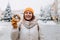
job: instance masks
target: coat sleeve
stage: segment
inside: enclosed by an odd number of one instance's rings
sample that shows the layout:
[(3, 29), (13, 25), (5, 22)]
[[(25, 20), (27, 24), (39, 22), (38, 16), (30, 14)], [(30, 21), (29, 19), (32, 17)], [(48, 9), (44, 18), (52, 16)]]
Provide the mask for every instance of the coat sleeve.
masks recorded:
[(11, 38), (13, 40), (18, 40), (18, 32), (19, 34), (18, 29), (12, 29)]
[(17, 25), (19, 27), (16, 29), (12, 29), (11, 38), (13, 40), (19, 40), (20, 36), (20, 30), (19, 32), (20, 28), (20, 23), (21, 25), (20, 21)]

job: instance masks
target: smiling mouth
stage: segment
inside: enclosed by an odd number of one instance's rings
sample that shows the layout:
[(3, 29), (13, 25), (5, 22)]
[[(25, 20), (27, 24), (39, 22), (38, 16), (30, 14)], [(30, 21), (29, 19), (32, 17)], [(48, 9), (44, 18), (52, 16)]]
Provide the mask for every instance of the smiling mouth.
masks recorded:
[(27, 16), (25, 17), (30, 18), (32, 16)]

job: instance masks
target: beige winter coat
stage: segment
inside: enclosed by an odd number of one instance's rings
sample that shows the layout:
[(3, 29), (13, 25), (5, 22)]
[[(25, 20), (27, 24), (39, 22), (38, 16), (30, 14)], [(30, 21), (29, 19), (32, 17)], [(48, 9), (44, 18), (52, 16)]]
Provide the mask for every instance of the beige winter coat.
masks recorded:
[[(40, 40), (40, 36), (39, 33), (40, 35), (39, 31), (39, 27), (37, 22), (33, 20), (34, 21), (28, 22), (30, 21), (25, 21), (25, 20), (19, 24), (17, 25), (19, 25), (17, 29), (13, 29), (12, 34), (12, 40)], [(19, 30), (20, 27), (20, 32)]]

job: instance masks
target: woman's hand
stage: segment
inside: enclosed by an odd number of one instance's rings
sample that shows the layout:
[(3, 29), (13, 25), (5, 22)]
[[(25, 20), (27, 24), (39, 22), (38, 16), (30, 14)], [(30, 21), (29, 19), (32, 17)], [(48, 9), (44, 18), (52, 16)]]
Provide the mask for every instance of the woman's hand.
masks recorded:
[[(14, 29), (17, 29), (18, 25), (17, 27), (17, 23), (20, 21), (20, 17), (17, 15), (14, 15), (12, 18), (11, 22)], [(19, 18), (17, 20), (15, 17), (16, 16)]]

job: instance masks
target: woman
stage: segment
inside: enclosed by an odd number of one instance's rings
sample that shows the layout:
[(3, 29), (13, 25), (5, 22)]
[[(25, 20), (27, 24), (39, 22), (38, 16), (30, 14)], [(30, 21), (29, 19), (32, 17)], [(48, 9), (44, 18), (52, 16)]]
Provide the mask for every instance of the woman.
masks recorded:
[[(12, 29), (16, 31), (13, 31), (18, 33), (16, 33), (17, 35), (15, 39), (13, 38), (11, 39), (18, 40), (40, 40), (39, 30), (39, 26), (35, 18), (33, 9), (31, 8), (26, 8), (24, 11), (23, 19), (21, 23), (20, 22), (19, 27), (17, 24), (18, 28), (16, 29)], [(16, 30), (19, 29), (21, 30)], [(14, 32), (13, 35), (14, 37)], [(19, 37), (18, 35), (19, 32)]]

